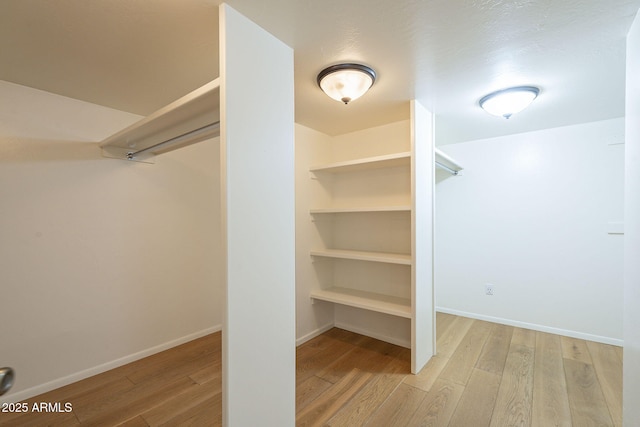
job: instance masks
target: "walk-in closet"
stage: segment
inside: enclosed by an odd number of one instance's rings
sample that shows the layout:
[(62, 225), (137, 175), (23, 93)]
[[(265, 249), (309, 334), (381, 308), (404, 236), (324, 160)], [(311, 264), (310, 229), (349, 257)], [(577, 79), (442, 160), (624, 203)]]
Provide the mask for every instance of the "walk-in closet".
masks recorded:
[(91, 0), (3, 0), (0, 15), (0, 426), (59, 425), (371, 426), (406, 425), (601, 425), (627, 427), (640, 417), (639, 257), (638, 146), (639, 0), (595, 0), (578, 8), (570, 2), (460, 2), (357, 0), (331, 2), (235, 0)]

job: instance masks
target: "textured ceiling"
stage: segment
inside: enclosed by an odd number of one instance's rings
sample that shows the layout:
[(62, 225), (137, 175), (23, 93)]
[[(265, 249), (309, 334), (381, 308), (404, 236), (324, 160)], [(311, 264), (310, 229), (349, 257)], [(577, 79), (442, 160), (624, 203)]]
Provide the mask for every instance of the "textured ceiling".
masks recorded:
[[(417, 98), (436, 114), (437, 142), (441, 144), (624, 116), (624, 70), (626, 33), (640, 4), (640, 0), (511, 0), (324, 0), (228, 0), (229, 4), (295, 49), (296, 121), (329, 134), (339, 134), (408, 117), (408, 99)], [(217, 0), (2, 0), (0, 7), (0, 79), (143, 115), (151, 112), (218, 76)], [(318, 72), (328, 65), (345, 61), (362, 62), (375, 68), (379, 78), (369, 94), (345, 107), (321, 93), (314, 80)], [(478, 108), (477, 100), (485, 94), (509, 85), (539, 85), (542, 94), (531, 107), (508, 121), (490, 116)], [(255, 64), (258, 78), (260, 68), (269, 64)]]

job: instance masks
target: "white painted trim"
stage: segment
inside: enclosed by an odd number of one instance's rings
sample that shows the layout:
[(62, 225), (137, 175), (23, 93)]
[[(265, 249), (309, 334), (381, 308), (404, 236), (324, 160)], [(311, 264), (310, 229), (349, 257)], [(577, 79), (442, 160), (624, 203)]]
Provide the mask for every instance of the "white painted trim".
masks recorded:
[(607, 337), (595, 335), (574, 331), (562, 329), (524, 322), (472, 313), (462, 311), (443, 307), (436, 307), (436, 311), (449, 314), (480, 320), (533, 330), (543, 332), (580, 339), (623, 347), (623, 340)]
[(334, 327), (334, 323), (329, 323), (301, 337), (296, 339), (296, 347), (297, 347), (314, 338), (326, 332)]
[(0, 398), (0, 403), (16, 403), (67, 385), (71, 384), (116, 368), (166, 350), (222, 330), (221, 324), (187, 335), (153, 347), (138, 352), (94, 367), (83, 370), (61, 378), (14, 393), (12, 393)]
[[(411, 160), (411, 194), (412, 204), (411, 227), (411, 250), (412, 256), (411, 289), (411, 372), (415, 374), (419, 373), (435, 353), (436, 336), (435, 323), (434, 251), (435, 201), (434, 115), (416, 100), (410, 100), (410, 134), (412, 155)], [(455, 169), (457, 165), (452, 162), (447, 165)]]
[(343, 324), (338, 322), (333, 325), (337, 328), (343, 329), (351, 332), (366, 336), (386, 342), (403, 347), (410, 349), (411, 348), (411, 344), (409, 340), (403, 340), (396, 337), (388, 336), (383, 334), (379, 334), (371, 331), (352, 326), (348, 324)]

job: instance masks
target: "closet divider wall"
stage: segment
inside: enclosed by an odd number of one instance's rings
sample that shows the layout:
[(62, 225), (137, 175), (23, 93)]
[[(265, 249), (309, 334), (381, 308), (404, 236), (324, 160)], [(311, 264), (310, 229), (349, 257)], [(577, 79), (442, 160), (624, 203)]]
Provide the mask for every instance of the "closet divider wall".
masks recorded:
[[(293, 426), (295, 422), (295, 273), (293, 56), (293, 50), (228, 6), (222, 3), (219, 10), (220, 52), (220, 77), (104, 141), (101, 145), (105, 156), (140, 161), (152, 161), (152, 156), (219, 135), (221, 155), (222, 236), (226, 257), (226, 300), (223, 329), (223, 424), (227, 426), (248, 426), (252, 425)], [(247, 64), (261, 64), (261, 78), (256, 80), (255, 69)]]
[[(221, 133), (223, 181), (223, 217), (227, 251), (227, 307), (223, 329), (223, 410), (226, 426), (295, 426), (295, 278), (294, 103), (293, 50), (224, 4), (221, 8)], [(256, 78), (256, 70), (252, 64), (260, 64), (260, 78)]]

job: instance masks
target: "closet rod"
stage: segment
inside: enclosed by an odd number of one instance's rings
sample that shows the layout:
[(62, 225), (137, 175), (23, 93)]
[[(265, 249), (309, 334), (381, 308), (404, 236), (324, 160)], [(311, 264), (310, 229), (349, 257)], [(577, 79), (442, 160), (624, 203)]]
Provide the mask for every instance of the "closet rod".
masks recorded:
[(459, 172), (441, 163), (436, 161), (435, 163), (436, 165), (437, 166), (447, 171), (453, 175), (458, 175)]
[(174, 144), (178, 144), (193, 138), (202, 137), (219, 131), (220, 125), (220, 121), (218, 121), (196, 129), (170, 139), (140, 150), (133, 152), (127, 152), (127, 159), (132, 160), (136, 156), (149, 151)]

